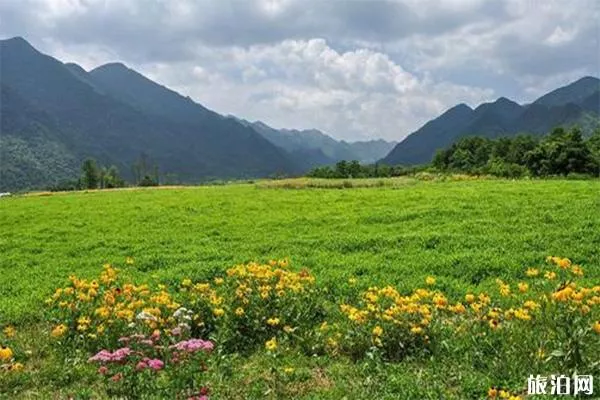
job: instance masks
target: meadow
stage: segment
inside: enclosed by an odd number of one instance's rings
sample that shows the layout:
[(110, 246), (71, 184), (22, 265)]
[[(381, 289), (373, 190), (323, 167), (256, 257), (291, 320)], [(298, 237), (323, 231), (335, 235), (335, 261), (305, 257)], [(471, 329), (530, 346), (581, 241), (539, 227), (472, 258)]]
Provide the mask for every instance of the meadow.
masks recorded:
[[(295, 272), (305, 268), (316, 280), (315, 288), (327, 303), (352, 299), (351, 290), (368, 291), (370, 287), (392, 286), (400, 293), (408, 293), (429, 283), (450, 299), (463, 299), (466, 293), (494, 292), (501, 283), (522, 281), (527, 268), (539, 268), (549, 256), (567, 257), (586, 271), (577, 284), (590, 287), (600, 284), (600, 182), (596, 180), (423, 180), (408, 178), (374, 180), (364, 185), (355, 181), (321, 184), (317, 181), (263, 182), (218, 186), (52, 193), (0, 199), (0, 327), (14, 326), (23, 355), (24, 373), (0, 376), (0, 396), (29, 398), (74, 396), (96, 398), (106, 394), (82, 356), (59, 361), (49, 334), (46, 299), (73, 274), (88, 280), (96, 279), (104, 264), (116, 264), (123, 279), (133, 282), (179, 287), (185, 278), (193, 282), (212, 281), (234, 265), (287, 259)], [(347, 356), (341, 351), (314, 357), (293, 349), (276, 356), (268, 351), (222, 352), (216, 339), (206, 378), (212, 398), (485, 398), (496, 384), (519, 392), (526, 383), (526, 367), (513, 360), (495, 359), (491, 352), (489, 369), (467, 360), (433, 351), (405, 355), (400, 361), (368, 349), (362, 357)]]

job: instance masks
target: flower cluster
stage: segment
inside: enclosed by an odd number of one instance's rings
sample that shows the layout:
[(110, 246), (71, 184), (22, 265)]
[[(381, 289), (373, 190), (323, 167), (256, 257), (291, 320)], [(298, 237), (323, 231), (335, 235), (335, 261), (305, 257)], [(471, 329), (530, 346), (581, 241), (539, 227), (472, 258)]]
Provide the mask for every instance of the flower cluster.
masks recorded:
[(136, 334), (119, 338), (122, 347), (112, 351), (104, 348), (88, 359), (89, 363), (98, 364), (98, 373), (105, 378), (110, 392), (115, 395), (124, 394), (131, 396), (136, 394), (140, 395), (146, 393), (162, 394), (167, 397), (177, 397), (183, 395), (190, 398), (207, 398), (207, 388), (200, 383), (198, 379), (206, 368), (205, 364), (204, 355), (213, 350), (213, 342), (193, 338), (169, 344), (174, 338), (161, 335), (161, 331), (157, 330), (148, 336)]
[[(233, 351), (246, 351), (261, 345), (275, 337), (286, 337), (291, 340), (311, 331), (314, 325), (318, 323), (322, 314), (320, 306), (322, 302), (315, 286), (315, 277), (305, 270), (295, 272), (289, 269), (288, 260), (279, 260), (264, 264), (251, 263), (236, 266), (227, 270), (223, 277), (216, 277), (210, 282), (193, 282), (188, 279), (182, 281), (179, 298), (195, 312), (193, 333), (204, 336), (215, 331), (219, 343), (223, 348)], [(276, 347), (271, 344), (270, 349)]]
[(2, 331), (2, 335), (0, 335), (0, 372), (19, 372), (23, 370), (24, 366), (22, 363), (17, 361), (13, 344), (11, 343), (16, 335), (16, 329), (10, 325), (5, 327)]

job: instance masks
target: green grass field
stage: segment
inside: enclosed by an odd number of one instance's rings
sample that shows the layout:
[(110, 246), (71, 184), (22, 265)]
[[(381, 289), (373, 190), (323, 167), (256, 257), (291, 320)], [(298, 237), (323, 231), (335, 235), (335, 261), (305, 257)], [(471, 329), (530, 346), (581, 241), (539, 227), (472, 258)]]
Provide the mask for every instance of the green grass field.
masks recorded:
[[(137, 281), (176, 282), (185, 277), (204, 279), (237, 263), (289, 258), (295, 267), (308, 267), (322, 285), (335, 292), (337, 283), (356, 276), (360, 287), (390, 283), (401, 289), (418, 287), (429, 274), (437, 277), (439, 287), (450, 294), (492, 287), (496, 278), (508, 279), (521, 277), (526, 266), (539, 265), (549, 255), (565, 256), (586, 267), (586, 282), (600, 283), (600, 181), (538, 181), (481, 180), (446, 182), (425, 182), (406, 178), (381, 186), (334, 189), (252, 184), (186, 188), (123, 190), (24, 196), (0, 199), (0, 326), (9, 323), (31, 330), (42, 320), (44, 299), (71, 274), (92, 278), (104, 263), (123, 265), (123, 274)], [(416, 363), (388, 366), (385, 375), (342, 359), (325, 365), (322, 360), (303, 358), (294, 361), (311, 371), (305, 381), (293, 385), (295, 396), (310, 398), (341, 398), (343, 393), (379, 393), (381, 398), (401, 398), (388, 393), (408, 393), (406, 387), (432, 378), (442, 394), (451, 387), (473, 388), (481, 377), (475, 370), (455, 381), (440, 382), (440, 373)], [(268, 389), (250, 369), (268, 365), (268, 359), (252, 356), (229, 382), (212, 382), (216, 388), (247, 388), (246, 396), (269, 396)], [(22, 387), (35, 391), (38, 378)], [(134, 257), (135, 265), (124, 266), (125, 257)], [(376, 374), (369, 385), (363, 386), (368, 374)], [(52, 381), (51, 392), (63, 383)], [(65, 387), (75, 384), (66, 378)], [(449, 371), (453, 366), (445, 365), (442, 371)]]

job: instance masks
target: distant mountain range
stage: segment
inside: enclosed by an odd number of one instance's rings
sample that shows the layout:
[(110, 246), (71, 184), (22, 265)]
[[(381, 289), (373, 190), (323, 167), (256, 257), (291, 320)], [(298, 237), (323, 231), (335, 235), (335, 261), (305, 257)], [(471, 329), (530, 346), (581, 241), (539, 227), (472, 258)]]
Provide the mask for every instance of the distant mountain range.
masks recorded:
[(106, 64), (90, 71), (71, 63), (63, 63), (38, 51), (21, 37), (0, 40), (0, 191), (47, 187), (79, 176), (82, 161), (90, 156), (105, 166), (116, 165), (125, 177), (131, 179), (133, 163), (143, 155), (159, 168), (162, 177), (169, 176), (173, 182), (192, 183), (217, 178), (250, 178), (277, 175), (299, 175), (316, 166), (332, 164), (340, 160), (358, 160), (364, 163), (417, 164), (429, 162), (437, 150), (448, 146), (461, 136), (476, 135), (494, 137), (522, 132), (545, 134), (555, 126), (578, 124), (587, 132), (599, 126), (600, 82), (597, 78), (587, 77), (543, 96), (531, 104), (520, 105), (504, 97), (473, 109), (461, 103), (428, 123), (399, 143), (376, 140), (351, 143), (337, 140), (318, 130), (275, 129), (259, 121), (251, 122), (231, 116), (223, 116), (149, 79), (120, 63)]
[(430, 162), (438, 149), (446, 148), (460, 137), (474, 135), (492, 138), (503, 136), (512, 136), (522, 133), (544, 135), (557, 126), (566, 126), (579, 125), (586, 135), (600, 126), (600, 80), (594, 77), (584, 77), (575, 82), (544, 95), (530, 104), (522, 105), (503, 97), (492, 103), (485, 103), (473, 109), (463, 103), (451, 108), (438, 117), (430, 121), (399, 143), (381, 162), (390, 165), (401, 164), (405, 165), (422, 164)]
[[(298, 147), (292, 154), (274, 138), (268, 138), (251, 124), (220, 115), (118, 63), (107, 64), (88, 72), (74, 63), (65, 64), (38, 51), (21, 37), (0, 41), (0, 191), (43, 187), (79, 177), (81, 161), (91, 156), (104, 165), (116, 165), (124, 176), (131, 177), (131, 165), (143, 154), (160, 168), (161, 175), (167, 175), (179, 182), (191, 183), (214, 178), (240, 178), (263, 177), (277, 174), (296, 175), (313, 166), (337, 161), (339, 157), (324, 147), (322, 159), (302, 156), (303, 150), (309, 154), (315, 152), (310, 135), (297, 135)], [(365, 161), (381, 158), (390, 148), (375, 140), (373, 146), (363, 143), (358, 144), (355, 152), (343, 153), (344, 157), (360, 157)], [(320, 134), (339, 147), (354, 146)]]
[(306, 130), (276, 129), (271, 127), (260, 121), (251, 122), (233, 117), (241, 123), (252, 128), (268, 140), (286, 151), (294, 161), (305, 170), (316, 166), (333, 164), (341, 160), (357, 160), (363, 163), (373, 163), (387, 154), (398, 142), (389, 142), (381, 139), (366, 141), (349, 142), (336, 140), (320, 131), (315, 129)]

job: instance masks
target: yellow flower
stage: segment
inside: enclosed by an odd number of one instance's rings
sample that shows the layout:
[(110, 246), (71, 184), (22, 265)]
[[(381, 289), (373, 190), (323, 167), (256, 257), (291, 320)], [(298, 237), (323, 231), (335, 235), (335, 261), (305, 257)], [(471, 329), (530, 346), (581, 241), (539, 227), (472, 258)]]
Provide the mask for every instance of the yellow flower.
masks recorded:
[(538, 275), (539, 275), (539, 270), (534, 268), (528, 268), (526, 272), (526, 275), (529, 277), (534, 277)]
[(411, 328), (411, 332), (416, 335), (422, 334), (424, 329), (418, 326), (414, 326)]
[(351, 278), (349, 278), (348, 281), (349, 285), (353, 286), (356, 285), (357, 281), (357, 279), (353, 277)]
[(427, 285), (434, 285), (436, 282), (436, 278), (432, 276), (428, 276), (425, 281)]
[(520, 282), (518, 285), (518, 287), (519, 291), (523, 293), (527, 292), (529, 285), (528, 284), (524, 282)]
[(238, 316), (243, 316), (245, 313), (244, 309), (242, 307), (238, 307), (237, 309), (236, 307), (235, 314)]
[(540, 305), (534, 301), (530, 300), (529, 300), (524, 303), (524, 307), (530, 309), (530, 310), (534, 310), (540, 307)]
[(265, 343), (265, 348), (269, 351), (273, 351), (278, 348), (276, 347), (278, 346), (277, 341), (275, 337), (272, 337), (270, 340)]
[(497, 389), (492, 387), (488, 391), (488, 397), (492, 399), (496, 398), (498, 393), (498, 391)]
[(6, 326), (3, 331), (5, 335), (7, 338), (11, 338), (15, 336), (16, 334), (16, 329), (12, 326)]
[(224, 315), (225, 311), (221, 308), (217, 308), (213, 309), (213, 314), (215, 317), (219, 317)]
[(63, 324), (60, 324), (53, 328), (51, 335), (56, 338), (59, 337), (63, 336), (67, 331), (68, 328)]
[(295, 370), (295, 369), (291, 367), (287, 367), (283, 369), (284, 373), (288, 374), (288, 375), (293, 373)]
[(275, 326), (279, 325), (280, 321), (280, 319), (278, 318), (270, 318), (266, 321), (267, 323), (267, 324), (271, 326)]
[(595, 333), (600, 334), (600, 321), (596, 321), (593, 325), (592, 327)]
[(583, 276), (584, 274), (583, 269), (578, 265), (573, 265), (571, 268), (571, 272), (575, 275), (579, 276)]
[(547, 280), (552, 280), (556, 279), (556, 273), (552, 271), (548, 272), (546, 272), (545, 275), (544, 275)]
[(294, 330), (291, 326), (287, 325), (283, 327), (284, 332), (289, 333), (293, 332)]
[(182, 287), (190, 287), (192, 284), (192, 280), (188, 278), (187, 278), (183, 280), (181, 284)]
[(22, 371), (24, 367), (22, 363), (17, 362), (17, 363), (12, 364), (12, 366), (10, 368), (11, 371), (17, 372)]
[(472, 294), (466, 294), (465, 297), (466, 302), (470, 304), (474, 302), (475, 300), (475, 296)]
[(222, 278), (218, 277), (214, 279), (214, 281), (216, 285), (220, 285), (224, 283), (224, 279)]
[(6, 361), (10, 360), (13, 356), (13, 351), (8, 347), (0, 346), (0, 361)]
[(133, 265), (134, 263), (134, 259), (131, 257), (127, 257), (126, 260), (126, 264), (129, 265)]
[(376, 326), (375, 326), (372, 332), (373, 335), (378, 337), (382, 335), (383, 333), (383, 328), (382, 328), (378, 325)]
[(515, 309), (514, 316), (517, 318), (523, 320), (531, 320), (531, 317), (528, 312), (527, 309), (517, 309), (516, 311)]

